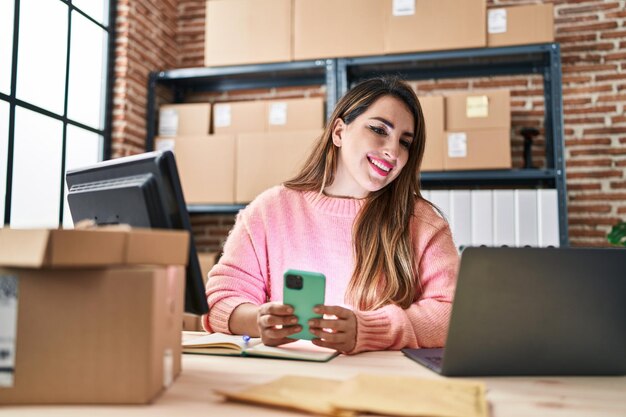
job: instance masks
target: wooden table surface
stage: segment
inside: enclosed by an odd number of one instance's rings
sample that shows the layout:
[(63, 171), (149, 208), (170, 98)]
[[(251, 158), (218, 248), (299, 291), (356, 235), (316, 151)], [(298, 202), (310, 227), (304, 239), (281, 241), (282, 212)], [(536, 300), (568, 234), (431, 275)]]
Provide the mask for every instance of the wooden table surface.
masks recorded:
[[(267, 382), (286, 374), (342, 379), (350, 378), (360, 373), (401, 375), (419, 378), (442, 378), (434, 373), (407, 358), (401, 352), (369, 352), (352, 356), (340, 356), (327, 363), (320, 363), (267, 359), (197, 355), (183, 355), (183, 370), (172, 386), (150, 405), (142, 406), (0, 406), (0, 415), (16, 417), (26, 416), (101, 417), (117, 415), (136, 416), (226, 417), (231, 416), (286, 416), (307, 414), (244, 404), (225, 402), (212, 391), (216, 388), (227, 389), (243, 388), (253, 384)], [(567, 416), (572, 417), (626, 417), (626, 377), (496, 377), (490, 378), (466, 378), (485, 382), (487, 387), (487, 397), (493, 417)]]

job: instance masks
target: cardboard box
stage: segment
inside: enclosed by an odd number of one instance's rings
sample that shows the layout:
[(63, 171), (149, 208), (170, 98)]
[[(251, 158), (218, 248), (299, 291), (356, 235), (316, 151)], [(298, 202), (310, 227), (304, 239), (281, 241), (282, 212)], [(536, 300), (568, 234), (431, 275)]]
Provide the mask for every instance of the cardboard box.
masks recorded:
[(191, 204), (232, 204), (234, 200), (235, 154), (235, 135), (216, 135), (181, 136), (174, 138), (155, 138), (155, 148), (159, 150), (169, 149), (174, 151), (183, 193), (186, 203)]
[(213, 106), (213, 133), (218, 134), (232, 134), (262, 132), (267, 131), (268, 122), (266, 101), (246, 101), (238, 102), (216, 103)]
[(298, 60), (337, 57), (372, 55), (384, 54), (384, 20), (382, 16), (382, 9), (383, 3), (379, 0), (295, 0), (294, 7), (294, 30), (293, 35), (294, 43), (293, 59)]
[(261, 63), (291, 61), (291, 47), (292, 7), (291, 0), (208, 0), (206, 4), (205, 47), (205, 66), (214, 66)]
[(422, 96), (418, 98), (424, 115), (426, 127), (426, 145), (421, 168), (421, 171), (443, 171), (443, 159), (444, 151), (443, 147), (444, 137), (444, 96)]
[(209, 134), (211, 115), (211, 107), (210, 103), (187, 103), (185, 104), (169, 104), (160, 106), (158, 136), (165, 136), (190, 135), (199, 134)]
[[(181, 336), (185, 274), (183, 265), (187, 262), (189, 235), (184, 231), (133, 230), (129, 231), (67, 230), (24, 230), (0, 229), (0, 277), (4, 285), (12, 281), (15, 297), (10, 316), (16, 320), (14, 341), (3, 339), (3, 347), (11, 350), (14, 368), (10, 379), (4, 378), (0, 391), (0, 404), (134, 404), (150, 402), (180, 374)], [(23, 254), (18, 258), (11, 257), (16, 252)]]
[[(208, 252), (204, 253), (200, 252), (198, 256), (203, 278), (204, 278), (205, 284), (208, 278), (208, 274), (217, 261), (220, 254), (217, 252)], [(203, 327), (201, 322), (202, 316), (185, 313), (183, 315), (183, 331), (204, 331)]]
[(508, 169), (512, 168), (511, 159), (510, 129), (501, 129), (473, 130), (446, 132), (444, 144), (444, 166), (445, 170), (465, 170), (488, 169)]
[(246, 203), (251, 201), (259, 194), (272, 186), (280, 184), (296, 174), (311, 152), (313, 144), (321, 135), (321, 129), (311, 131), (284, 132), (272, 133), (242, 134), (237, 137), (237, 166), (235, 200), (239, 203)]
[(324, 99), (320, 97), (314, 98), (304, 98), (271, 100), (266, 102), (267, 121), (268, 119), (267, 132), (273, 132), (320, 129), (324, 128)]
[(486, 14), (486, 0), (430, 0), (408, 1), (383, 0), (384, 8), (384, 53), (400, 53), (485, 47), (487, 43), (485, 30)]
[(487, 46), (491, 47), (543, 43), (554, 42), (554, 9), (553, 4), (533, 4), (520, 6), (491, 8), (487, 12)]
[(446, 131), (452, 131), (474, 129), (509, 129), (511, 125), (510, 102), (510, 91), (506, 89), (499, 89), (497, 90), (464, 92), (446, 94), (445, 98), (446, 108)]

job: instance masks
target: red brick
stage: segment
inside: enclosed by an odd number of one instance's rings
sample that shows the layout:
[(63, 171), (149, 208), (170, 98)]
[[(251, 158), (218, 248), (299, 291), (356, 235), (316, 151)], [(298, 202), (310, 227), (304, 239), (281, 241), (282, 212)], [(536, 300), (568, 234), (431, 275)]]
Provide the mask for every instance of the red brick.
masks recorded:
[(619, 214), (626, 214), (626, 206), (622, 207), (618, 207), (617, 212)]
[(626, 133), (626, 126), (622, 127), (605, 127), (601, 128), (585, 129), (584, 132), (585, 135), (590, 134), (622, 134)]
[(578, 138), (576, 139), (571, 139), (564, 141), (567, 147), (579, 146), (596, 145), (611, 145), (611, 139), (607, 138), (588, 139), (586, 138)]
[(598, 226), (596, 225), (612, 226), (621, 219), (614, 217), (581, 217), (583, 218), (569, 216), (568, 223), (571, 225), (591, 225)]
[(571, 150), (570, 153), (573, 157), (577, 156), (588, 155), (596, 156), (598, 155), (602, 156), (620, 154), (626, 154), (626, 149), (617, 149), (601, 147), (595, 147), (597, 148), (592, 148), (580, 150)]
[(558, 34), (554, 37), (556, 41), (562, 44), (583, 42), (596, 41), (598, 36), (595, 34)]
[(565, 111), (565, 115), (580, 114), (590, 114), (599, 113), (604, 114), (614, 112), (618, 109), (615, 105), (594, 105), (596, 106), (581, 108), (569, 108)]
[(568, 180), (576, 178), (621, 178), (623, 175), (623, 170), (601, 170), (595, 171), (573, 172), (568, 172), (566, 175)]
[(575, 195), (570, 195), (569, 197), (571, 201), (605, 201), (603, 200), (612, 201), (622, 201), (626, 200), (626, 193), (612, 193), (614, 194), (606, 193), (591, 193), (587, 194)]
[(609, 19), (614, 18), (622, 18), (626, 17), (626, 10), (623, 10), (623, 11), (608, 13), (604, 16)]
[(617, 182), (611, 182), (610, 185), (611, 189), (626, 189), (626, 181), (621, 181)]
[(562, 84), (567, 84), (588, 83), (592, 81), (592, 77), (591, 76), (569, 75), (564, 75), (562, 78)]
[(562, 15), (579, 14), (593, 12), (599, 12), (607, 10), (619, 9), (620, 7), (619, 2), (604, 2), (602, 3), (582, 6), (580, 7), (572, 7), (562, 8), (558, 10), (558, 15)]
[(605, 61), (621, 61), (626, 60), (626, 52), (620, 52), (622, 53), (606, 54), (604, 57)]
[[(608, 22), (604, 22), (591, 24), (581, 25), (574, 25), (562, 27), (557, 27), (557, 33), (569, 33), (573, 32), (580, 33), (587, 31), (599, 31), (611, 29), (614, 29), (618, 27), (618, 23), (614, 21), (610, 21)], [(555, 19), (555, 23), (556, 21), (559, 19)]]
[(600, 38), (603, 39), (625, 38), (626, 38), (626, 30), (620, 30), (622, 31), (618, 31), (606, 32), (600, 33)]
[(573, 213), (607, 213), (611, 212), (611, 205), (607, 204), (590, 204), (592, 205), (584, 204), (586, 205), (573, 203), (568, 205), (568, 212)]
[(577, 52), (584, 51), (610, 51), (616, 48), (613, 43), (592, 43), (588, 44), (579, 44), (565, 45), (560, 49), (565, 53)]
[(611, 72), (617, 72), (617, 66), (613, 64), (603, 64), (601, 65), (574, 65), (564, 66), (562, 69), (563, 74), (565, 74), (573, 72), (577, 73), (590, 72), (598, 72), (602, 71)]
[(597, 74), (595, 77), (596, 81), (601, 81), (620, 80), (625, 80), (626, 78), (626, 74), (621, 74), (617, 73), (619, 74)]
[[(580, 229), (574, 228), (570, 228), (569, 233), (570, 237), (605, 237), (607, 233), (604, 231), (600, 230)], [(589, 245), (585, 245), (581, 244), (581, 246), (587, 246)], [(600, 242), (597, 243), (600, 244)]]
[(609, 167), (613, 164), (611, 159), (573, 159), (567, 161), (566, 164), (567, 168), (574, 167)]
[(564, 106), (583, 105), (592, 103), (592, 99), (591, 98), (583, 97), (569, 98), (565, 97), (564, 96), (563, 101)]
[(578, 95), (589, 94), (599, 92), (609, 92), (613, 90), (612, 85), (594, 85), (596, 86), (567, 88), (563, 88), (563, 95)]
[(597, 101), (600, 102), (614, 102), (612, 101), (622, 102), (626, 101), (626, 94), (622, 94), (620, 95), (599, 95)]
[(611, 120), (612, 124), (626, 123), (626, 116), (623, 115), (621, 116), (612, 117)]
[(565, 117), (563, 122), (569, 125), (570, 124), (604, 124), (604, 120), (605, 121), (604, 117), (585, 117), (579, 118), (569, 117)]
[(601, 188), (601, 184), (597, 183), (570, 183), (568, 180), (567, 187), (568, 191), (587, 190), (600, 190)]

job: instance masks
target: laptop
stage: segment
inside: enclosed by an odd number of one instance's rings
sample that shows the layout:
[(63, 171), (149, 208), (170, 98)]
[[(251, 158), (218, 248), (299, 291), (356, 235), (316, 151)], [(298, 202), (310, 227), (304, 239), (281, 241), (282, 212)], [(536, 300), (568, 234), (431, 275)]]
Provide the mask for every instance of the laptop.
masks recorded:
[(465, 248), (462, 255), (456, 291), (445, 349), (402, 349), (405, 355), (438, 373), (449, 376), (588, 375), (626, 375), (626, 249), (592, 248), (489, 248)]

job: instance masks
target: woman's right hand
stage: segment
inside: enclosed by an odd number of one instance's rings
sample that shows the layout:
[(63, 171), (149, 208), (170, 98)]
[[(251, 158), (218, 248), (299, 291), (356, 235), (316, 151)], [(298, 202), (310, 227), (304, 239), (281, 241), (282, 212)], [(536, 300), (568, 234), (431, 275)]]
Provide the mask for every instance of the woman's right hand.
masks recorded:
[(302, 330), (300, 325), (297, 324), (297, 317), (293, 315), (293, 309), (291, 306), (273, 302), (269, 302), (260, 306), (257, 313), (257, 324), (263, 344), (270, 346), (277, 346), (282, 344), (294, 342), (296, 339), (288, 339), (288, 336), (292, 335)]

